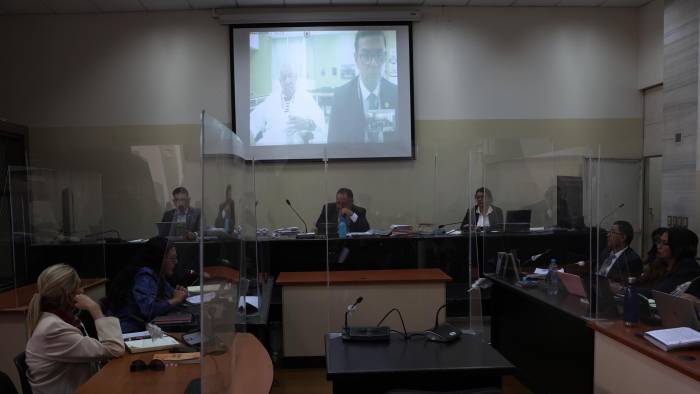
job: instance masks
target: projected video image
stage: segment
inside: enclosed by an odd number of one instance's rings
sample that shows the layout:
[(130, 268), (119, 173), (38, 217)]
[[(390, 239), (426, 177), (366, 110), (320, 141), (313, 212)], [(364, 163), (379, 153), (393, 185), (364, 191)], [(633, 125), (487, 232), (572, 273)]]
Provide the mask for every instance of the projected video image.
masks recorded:
[(250, 108), (249, 139), (251, 146), (264, 146), (318, 144), (375, 144), (396, 143), (399, 139), (399, 69), (397, 65), (397, 42), (395, 30), (312, 30), (308, 31), (254, 31), (249, 33), (250, 84), (249, 89)]

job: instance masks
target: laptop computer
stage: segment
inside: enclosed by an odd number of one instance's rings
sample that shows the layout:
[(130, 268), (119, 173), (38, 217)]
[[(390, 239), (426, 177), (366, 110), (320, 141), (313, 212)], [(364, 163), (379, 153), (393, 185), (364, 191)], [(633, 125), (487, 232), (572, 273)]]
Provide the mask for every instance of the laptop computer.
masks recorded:
[(531, 216), (531, 210), (513, 210), (506, 212), (506, 219), (504, 225), (504, 232), (529, 232), (530, 228)]
[(558, 276), (568, 293), (572, 295), (577, 296), (584, 298), (589, 298), (586, 291), (581, 277), (573, 274), (561, 272), (557, 272)]
[(185, 223), (181, 222), (156, 222), (157, 229), (158, 235), (163, 236), (184, 236), (187, 231)]
[(700, 325), (694, 303), (692, 301), (654, 290), (652, 294), (656, 304), (657, 311), (661, 317), (662, 325), (667, 328), (684, 327), (692, 328), (696, 330), (700, 330)]

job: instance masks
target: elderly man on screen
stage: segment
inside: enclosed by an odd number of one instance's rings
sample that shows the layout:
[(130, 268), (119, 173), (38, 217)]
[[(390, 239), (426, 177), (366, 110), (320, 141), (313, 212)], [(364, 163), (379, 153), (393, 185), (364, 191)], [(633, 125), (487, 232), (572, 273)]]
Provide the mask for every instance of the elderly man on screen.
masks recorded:
[(298, 77), (297, 73), (290, 65), (282, 65), (279, 74), (279, 88), (275, 87), (270, 95), (260, 104), (253, 109), (250, 120), (250, 131), (251, 145), (259, 146), (301, 144), (325, 144), (327, 139), (327, 132), (323, 112), (311, 95), (307, 91), (300, 89), (297, 83)]

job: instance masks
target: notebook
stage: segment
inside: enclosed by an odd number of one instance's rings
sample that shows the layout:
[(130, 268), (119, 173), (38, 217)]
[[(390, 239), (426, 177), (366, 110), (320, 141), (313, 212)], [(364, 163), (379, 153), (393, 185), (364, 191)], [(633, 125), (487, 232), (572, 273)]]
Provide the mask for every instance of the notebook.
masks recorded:
[(665, 351), (668, 351), (676, 349), (692, 347), (700, 345), (700, 332), (688, 327), (679, 327), (667, 329), (655, 330), (644, 333), (644, 338), (656, 346)]
[(163, 336), (162, 338), (156, 339), (149, 338), (125, 340), (125, 345), (130, 353), (138, 353), (168, 349), (180, 346), (180, 342), (169, 336)]

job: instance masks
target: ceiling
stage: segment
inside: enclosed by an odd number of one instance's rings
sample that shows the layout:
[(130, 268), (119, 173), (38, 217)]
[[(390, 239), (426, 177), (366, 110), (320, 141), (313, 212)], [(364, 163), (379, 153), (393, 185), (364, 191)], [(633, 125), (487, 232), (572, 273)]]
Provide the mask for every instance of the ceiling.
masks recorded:
[(83, 13), (105, 13), (139, 11), (187, 10), (200, 9), (250, 7), (273, 6), (277, 7), (292, 6), (342, 6), (351, 5), (374, 6), (470, 6), (474, 7), (485, 6), (512, 7), (641, 7), (652, 0), (0, 0), (0, 15), (23, 14), (60, 14)]

